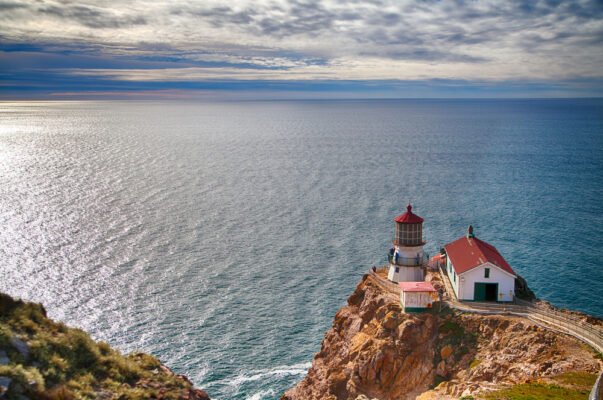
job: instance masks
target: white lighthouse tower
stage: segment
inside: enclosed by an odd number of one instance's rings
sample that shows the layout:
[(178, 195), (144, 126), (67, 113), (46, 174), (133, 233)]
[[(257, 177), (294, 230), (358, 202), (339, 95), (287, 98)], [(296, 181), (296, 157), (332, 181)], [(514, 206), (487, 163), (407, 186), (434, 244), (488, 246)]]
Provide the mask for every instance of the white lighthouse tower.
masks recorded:
[(426, 263), (423, 251), (424, 242), (422, 236), (422, 227), (423, 219), (412, 212), (412, 207), (409, 203), (407, 207), (407, 212), (394, 219), (396, 226), (396, 233), (393, 241), (394, 247), (390, 250), (388, 279), (393, 282), (420, 281), (424, 281), (424, 267)]

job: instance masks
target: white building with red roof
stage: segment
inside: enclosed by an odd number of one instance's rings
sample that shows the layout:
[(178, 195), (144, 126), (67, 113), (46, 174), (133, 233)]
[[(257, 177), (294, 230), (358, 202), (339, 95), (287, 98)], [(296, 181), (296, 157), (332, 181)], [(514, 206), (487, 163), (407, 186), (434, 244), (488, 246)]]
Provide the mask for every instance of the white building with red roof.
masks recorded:
[(513, 301), (516, 275), (513, 270), (500, 254), (495, 247), (475, 237), (472, 226), (469, 227), (467, 235), (455, 241), (444, 246), (447, 258), (446, 266), (449, 279), (456, 295), (459, 300), (478, 301), (499, 301), (506, 302)]

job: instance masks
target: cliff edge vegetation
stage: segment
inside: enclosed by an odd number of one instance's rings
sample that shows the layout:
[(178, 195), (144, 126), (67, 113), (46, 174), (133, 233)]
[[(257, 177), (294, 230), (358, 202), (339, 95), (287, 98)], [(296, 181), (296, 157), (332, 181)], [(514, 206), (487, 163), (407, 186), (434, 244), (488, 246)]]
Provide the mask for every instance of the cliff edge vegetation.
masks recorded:
[[(437, 305), (428, 313), (403, 313), (399, 303), (399, 297), (381, 288), (370, 275), (366, 275), (348, 300), (348, 305), (337, 311), (332, 328), (328, 331), (306, 377), (282, 396), (282, 400), (345, 400), (374, 399), (385, 400), (418, 399), (586, 399), (601, 367), (600, 355), (579, 340), (542, 327), (524, 318), (505, 315), (485, 315), (462, 312)], [(438, 286), (439, 275), (434, 274), (426, 279)]]
[(154, 357), (140, 352), (124, 355), (104, 342), (95, 342), (83, 330), (71, 328), (47, 318), (43, 305), (16, 300), (5, 294), (0, 293), (0, 399), (175, 399), (210, 400), (205, 392), (194, 388), (185, 376), (175, 374)]

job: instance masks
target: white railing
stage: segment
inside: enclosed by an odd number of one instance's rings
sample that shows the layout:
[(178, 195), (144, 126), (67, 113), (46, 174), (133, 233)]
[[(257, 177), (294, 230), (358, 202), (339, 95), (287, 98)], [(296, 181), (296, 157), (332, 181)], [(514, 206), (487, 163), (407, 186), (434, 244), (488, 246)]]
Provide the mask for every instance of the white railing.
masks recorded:
[[(370, 274), (373, 278), (374, 282), (382, 289), (393, 293), (399, 296), (400, 290), (399, 285), (395, 283), (381, 277), (376, 272), (371, 270)], [(376, 270), (378, 271), (382, 271), (386, 270), (387, 266), (383, 266)]]

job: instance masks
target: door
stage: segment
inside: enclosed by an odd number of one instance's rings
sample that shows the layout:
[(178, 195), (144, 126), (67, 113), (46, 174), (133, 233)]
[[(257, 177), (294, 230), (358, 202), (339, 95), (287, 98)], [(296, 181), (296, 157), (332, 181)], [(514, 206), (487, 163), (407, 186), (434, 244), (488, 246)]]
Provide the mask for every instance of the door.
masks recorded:
[(484, 284), (486, 285), (485, 292), (485, 300), (488, 301), (497, 301), (498, 288), (498, 284), (496, 283), (487, 283), (489, 284)]
[(486, 284), (484, 283), (475, 283), (474, 290), (474, 300), (477, 301), (485, 301), (486, 297)]
[(497, 301), (498, 289), (498, 283), (475, 283), (474, 290), (474, 301)]

